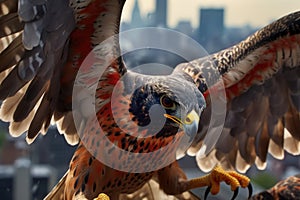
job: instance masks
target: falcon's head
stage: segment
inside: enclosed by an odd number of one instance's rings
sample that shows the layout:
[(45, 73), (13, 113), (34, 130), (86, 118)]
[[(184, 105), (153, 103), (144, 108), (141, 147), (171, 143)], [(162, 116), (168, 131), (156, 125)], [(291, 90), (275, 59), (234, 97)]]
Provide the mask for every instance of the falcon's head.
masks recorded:
[(147, 127), (147, 130), (152, 134), (157, 130), (156, 137), (167, 137), (176, 134), (181, 129), (192, 139), (197, 132), (201, 112), (205, 107), (205, 100), (203, 96), (193, 83), (183, 78), (171, 76), (154, 76), (150, 79), (143, 79), (142, 83), (132, 93), (129, 108), (132, 118), (140, 127)]

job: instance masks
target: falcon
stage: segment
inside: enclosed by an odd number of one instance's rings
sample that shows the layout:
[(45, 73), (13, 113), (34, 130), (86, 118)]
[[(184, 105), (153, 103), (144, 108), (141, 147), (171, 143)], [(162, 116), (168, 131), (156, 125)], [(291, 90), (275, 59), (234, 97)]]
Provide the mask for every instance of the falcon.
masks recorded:
[[(259, 169), (264, 169), (268, 152), (276, 158), (282, 159), (285, 150), (294, 155), (299, 155), (300, 125), (299, 117), (300, 65), (300, 12), (292, 13), (263, 28), (236, 45), (211, 55), (178, 65), (169, 76), (152, 76), (140, 74), (128, 70), (121, 56), (118, 33), (122, 10), (125, 0), (48, 0), (2, 0), (0, 14), (0, 35), (1, 39), (0, 68), (0, 98), (2, 102), (0, 114), (2, 120), (10, 123), (9, 131), (12, 136), (17, 137), (26, 132), (26, 140), (30, 145), (40, 133), (45, 134), (51, 123), (55, 123), (58, 129), (65, 137), (69, 144), (78, 145), (66, 174), (45, 199), (106, 199), (119, 199), (120, 195), (133, 193), (153, 179), (157, 181), (161, 189), (168, 195), (180, 195), (194, 188), (207, 187), (206, 198), (209, 192), (215, 194), (220, 191), (220, 181), (229, 184), (236, 198), (239, 187), (248, 188), (251, 196), (251, 186), (249, 178), (231, 170), (233, 169), (244, 172), (255, 163)], [(195, 155), (200, 170), (211, 171), (208, 175), (188, 180), (176, 160), (179, 154)], [(215, 102), (223, 102), (224, 109), (214, 109)], [(186, 143), (191, 145), (187, 149), (181, 146)]]

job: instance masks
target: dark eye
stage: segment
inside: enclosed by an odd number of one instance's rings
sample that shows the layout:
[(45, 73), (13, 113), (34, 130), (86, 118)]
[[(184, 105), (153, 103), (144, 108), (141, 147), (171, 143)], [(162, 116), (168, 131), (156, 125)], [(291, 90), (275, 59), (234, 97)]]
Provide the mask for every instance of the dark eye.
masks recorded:
[(174, 101), (173, 101), (168, 97), (165, 95), (164, 95), (160, 98), (160, 102), (163, 107), (167, 109), (175, 109), (175, 105)]

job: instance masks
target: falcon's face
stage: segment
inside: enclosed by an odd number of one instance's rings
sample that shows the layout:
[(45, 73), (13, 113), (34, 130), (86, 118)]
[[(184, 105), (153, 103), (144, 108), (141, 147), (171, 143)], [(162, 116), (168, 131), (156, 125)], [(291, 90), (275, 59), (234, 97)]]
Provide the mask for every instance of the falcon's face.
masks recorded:
[(155, 81), (148, 82), (142, 86), (136, 89), (132, 95), (129, 111), (132, 115), (132, 120), (142, 127), (149, 127), (157, 130), (157, 126), (161, 126), (155, 137), (165, 137), (176, 134), (179, 130), (183, 130), (189, 137), (193, 137), (197, 132), (201, 112), (205, 106), (205, 101), (203, 96), (195, 86), (183, 79), (182, 82), (174, 81), (165, 77), (161, 77), (154, 80)]

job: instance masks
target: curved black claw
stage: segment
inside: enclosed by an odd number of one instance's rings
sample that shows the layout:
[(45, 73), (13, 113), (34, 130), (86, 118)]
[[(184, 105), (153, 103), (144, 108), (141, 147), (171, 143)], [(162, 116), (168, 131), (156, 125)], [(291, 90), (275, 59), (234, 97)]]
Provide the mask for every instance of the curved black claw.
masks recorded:
[(249, 194), (248, 197), (249, 200), (250, 198), (251, 197), (253, 192), (253, 188), (251, 183), (250, 182), (248, 186), (247, 186)]
[(207, 189), (205, 191), (204, 200), (206, 200), (211, 189), (210, 185), (208, 188), (207, 186)]
[(231, 200), (234, 200), (237, 196), (239, 192), (239, 188), (238, 186), (234, 192), (233, 196), (232, 196)]

